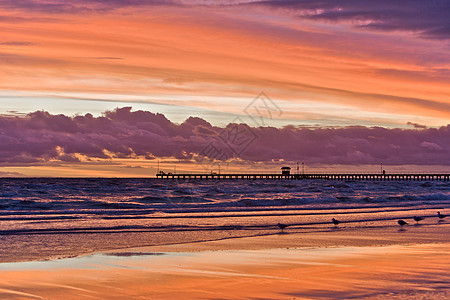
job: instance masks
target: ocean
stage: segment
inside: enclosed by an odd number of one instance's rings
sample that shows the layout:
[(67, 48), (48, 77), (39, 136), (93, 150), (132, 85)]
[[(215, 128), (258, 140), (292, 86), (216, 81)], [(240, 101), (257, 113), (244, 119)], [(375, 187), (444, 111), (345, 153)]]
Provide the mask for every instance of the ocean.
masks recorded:
[(413, 225), (412, 216), (424, 217), (423, 224), (438, 224), (437, 211), (448, 213), (450, 208), (450, 182), (404, 181), (395, 182), (371, 181), (275, 180), (206, 180), (122, 179), (92, 178), (88, 179), (54, 178), (2, 178), (0, 182), (0, 261), (44, 259), (74, 255), (100, 249), (169, 244), (279, 233), (278, 222), (290, 226), (284, 231), (305, 232), (336, 230), (331, 221), (332, 217), (340, 220), (339, 229), (374, 227), (399, 227), (396, 220), (403, 219)]

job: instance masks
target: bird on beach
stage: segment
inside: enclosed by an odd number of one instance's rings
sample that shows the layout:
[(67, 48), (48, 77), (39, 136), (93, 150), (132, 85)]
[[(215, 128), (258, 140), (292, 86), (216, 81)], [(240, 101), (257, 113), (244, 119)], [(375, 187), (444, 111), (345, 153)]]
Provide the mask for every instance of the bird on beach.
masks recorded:
[(398, 224), (401, 226), (407, 225), (408, 223), (403, 220), (398, 220)]
[(421, 217), (414, 216), (413, 218), (416, 222), (418, 225), (419, 221), (424, 220), (424, 219), (425, 218)]
[(439, 219), (442, 219), (448, 216), (443, 214), (442, 215), (439, 211), (437, 212)]
[(279, 223), (276, 225), (281, 229), (282, 233), (286, 227), (287, 229), (288, 225), (289, 227), (290, 225)]
[(336, 226), (340, 223), (342, 223), (340, 221), (335, 219), (336, 218), (332, 218), (332, 223)]

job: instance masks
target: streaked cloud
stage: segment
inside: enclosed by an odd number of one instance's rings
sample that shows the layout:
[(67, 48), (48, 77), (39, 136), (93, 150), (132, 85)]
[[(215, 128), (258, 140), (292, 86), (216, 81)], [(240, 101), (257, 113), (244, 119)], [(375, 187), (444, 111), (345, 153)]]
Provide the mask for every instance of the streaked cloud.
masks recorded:
[(177, 1), (165, 0), (94, 0), (74, 1), (52, 0), (48, 1), (36, 0), (4, 0), (0, 3), (0, 7), (11, 10), (17, 10), (39, 12), (52, 14), (67, 13), (78, 13), (82, 12), (86, 13), (91, 12), (93, 13), (98, 12), (103, 12), (117, 8), (142, 6), (163, 5), (174, 5)]
[(0, 42), (0, 46), (32, 46), (37, 45), (36, 43), (24, 41), (8, 41), (6, 42)]
[[(184, 96), (186, 100), (173, 100), (172, 105), (197, 106), (219, 112), (224, 110), (222, 104), (212, 101), (206, 103), (200, 99), (226, 96), (249, 100), (264, 91), (275, 99), (296, 103), (316, 102), (320, 106), (327, 104), (330, 108), (324, 108), (323, 113), (328, 116), (334, 112), (336, 106), (362, 111), (374, 120), (378, 114), (403, 114), (408, 121), (422, 123), (426, 119), (436, 119), (426, 125), (435, 126), (445, 124), (441, 121), (449, 118), (449, 98), (448, 83), (450, 64), (447, 52), (440, 42), (418, 39), (413, 36), (366, 34), (345, 27), (324, 25), (319, 22), (305, 21), (297, 16), (264, 9), (249, 15), (247, 6), (233, 5), (225, 9), (202, 2), (161, 5), (136, 7), (136, 2), (109, 2), (87, 1), (82, 5), (111, 5), (117, 8), (92, 15), (86, 14), (46, 13), (42, 11), (27, 10), (26, 2), (4, 2), (4, 5), (23, 5), (23, 11), (7, 10), (4, 14), (42, 20), (55, 16), (58, 21), (39, 21), (1, 28), (2, 43), (24, 42), (33, 47), (6, 45), (0, 48), (0, 89), (6, 91), (29, 91), (53, 93), (57, 92), (76, 93), (97, 94), (149, 96), (159, 94)], [(230, 113), (240, 113), (247, 103), (243, 103)], [(45, 5), (63, 3), (60, 1), (45, 1)], [(303, 111), (289, 111), (293, 114), (302, 115)], [(386, 127), (397, 121), (395, 117)]]

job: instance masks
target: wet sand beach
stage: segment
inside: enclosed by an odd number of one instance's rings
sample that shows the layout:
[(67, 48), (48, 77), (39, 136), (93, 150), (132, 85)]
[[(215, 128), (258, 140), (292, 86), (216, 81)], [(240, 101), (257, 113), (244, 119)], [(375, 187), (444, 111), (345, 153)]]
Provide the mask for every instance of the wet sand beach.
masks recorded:
[[(34, 233), (7, 235), (0, 235), (0, 263), (12, 262), (49, 260), (74, 257), (118, 249), (152, 246), (155, 251), (184, 252), (226, 250), (252, 250), (278, 248), (313, 247), (378, 246), (444, 242), (449, 241), (450, 222), (446, 220), (437, 220), (437, 218), (427, 218), (419, 224), (415, 224), (409, 220), (410, 225), (401, 227), (393, 220), (370, 222), (357, 222), (345, 223), (335, 226), (330, 223), (313, 226), (296, 225), (292, 223), (281, 233), (275, 222), (276, 218), (264, 227), (256, 228), (227, 227), (212, 230), (204, 229), (188, 231), (128, 230), (110, 232), (68, 232)], [(255, 237), (248, 240), (244, 237)]]
[(447, 222), (435, 226), (411, 226), (407, 228), (373, 229), (366, 230), (340, 228), (321, 233), (286, 233), (263, 236), (229, 239), (208, 242), (121, 249), (66, 259), (9, 263), (0, 264), (0, 297), (11, 299), (214, 299), (339, 299), (359, 298), (380, 299), (448, 299), (450, 278), (450, 241)]

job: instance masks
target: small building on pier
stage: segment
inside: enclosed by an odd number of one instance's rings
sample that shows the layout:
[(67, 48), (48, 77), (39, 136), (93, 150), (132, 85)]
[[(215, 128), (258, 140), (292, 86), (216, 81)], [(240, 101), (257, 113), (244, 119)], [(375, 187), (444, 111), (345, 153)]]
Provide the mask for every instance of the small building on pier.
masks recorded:
[(285, 166), (281, 168), (282, 174), (283, 175), (290, 175), (290, 172), (291, 168), (286, 166)]

